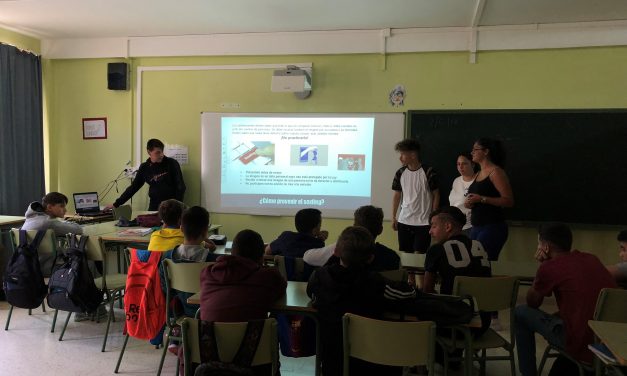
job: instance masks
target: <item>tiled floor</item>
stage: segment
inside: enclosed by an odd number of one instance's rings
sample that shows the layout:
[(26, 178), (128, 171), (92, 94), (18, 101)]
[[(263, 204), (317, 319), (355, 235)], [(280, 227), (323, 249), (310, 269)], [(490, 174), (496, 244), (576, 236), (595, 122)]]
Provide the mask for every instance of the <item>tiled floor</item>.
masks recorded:
[[(101, 345), (106, 323), (84, 322), (70, 322), (63, 341), (59, 343), (58, 338), (66, 313), (60, 314), (55, 333), (50, 333), (53, 311), (43, 313), (41, 309), (34, 310), (32, 316), (27, 316), (27, 310), (14, 309), (9, 331), (0, 330), (0, 375), (42, 376), (49, 375), (112, 375), (123, 341), (121, 320), (112, 324), (108, 343), (105, 353), (100, 352)], [(127, 375), (155, 375), (158, 365), (160, 352), (146, 342), (130, 339), (119, 373)], [(296, 359), (281, 357), (281, 375), (286, 376), (310, 376), (314, 374), (314, 357)], [(487, 375), (509, 375), (509, 363), (504, 361), (488, 363)], [(174, 375), (176, 359), (173, 355), (167, 354), (163, 375)], [(0, 324), (4, 327), (8, 312), (8, 305), (4, 302), (0, 302)], [(550, 311), (556, 310), (555, 302), (551, 299), (545, 302), (543, 309)], [(544, 350), (545, 342), (538, 338), (538, 355)], [(502, 315), (503, 328), (508, 329), (507, 315)], [(523, 302), (526, 289), (521, 288), (519, 302)], [(116, 317), (122, 318), (122, 311), (116, 309)]]

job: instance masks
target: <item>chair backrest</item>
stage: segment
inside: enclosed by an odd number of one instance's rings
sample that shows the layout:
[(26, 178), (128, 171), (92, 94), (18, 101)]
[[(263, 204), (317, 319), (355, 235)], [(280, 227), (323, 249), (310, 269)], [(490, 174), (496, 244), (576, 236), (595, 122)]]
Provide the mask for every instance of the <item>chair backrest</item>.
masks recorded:
[(377, 364), (396, 366), (403, 366), (426, 365), (432, 370), (435, 346), (435, 323), (431, 321), (409, 322), (384, 321), (367, 318), (348, 313), (343, 316), (344, 375), (348, 375), (349, 357), (353, 357)]
[(627, 322), (627, 290), (620, 289), (604, 288), (601, 291), (597, 300), (594, 316), (594, 320), (601, 321), (605, 321), (625, 323)]
[[(42, 272), (45, 277), (49, 277), (51, 274), (52, 267), (57, 254), (57, 239), (53, 229), (48, 229), (38, 248), (38, 256)], [(11, 231), (11, 236), (14, 249), (16, 249), (19, 245), (19, 233), (20, 229), (13, 228)], [(37, 230), (27, 230), (27, 239), (28, 243), (32, 242), (37, 234)]]
[(113, 208), (112, 211), (113, 218), (116, 220), (123, 218), (127, 220), (130, 220), (132, 216), (132, 208), (131, 206), (127, 204), (128, 205), (122, 205), (116, 208)]
[(403, 269), (399, 269), (397, 270), (388, 270), (379, 272), (380, 275), (387, 279), (398, 282), (406, 282), (408, 279), (408, 275), (407, 270)]
[(166, 285), (169, 289), (174, 289), (182, 292), (195, 293), (200, 292), (200, 275), (202, 270), (209, 266), (215, 264), (212, 262), (185, 262), (177, 263), (170, 259), (165, 259), (163, 262), (166, 280)]
[(298, 281), (305, 281), (305, 264), (302, 258), (294, 258), (294, 268), (291, 278), (288, 278), (288, 267), (286, 267), (286, 258), (280, 255), (276, 255), (274, 258), (275, 267), (279, 270), (280, 274), (287, 280)]
[[(246, 330), (247, 322), (236, 322), (232, 323), (216, 322), (214, 328), (220, 361), (227, 362), (231, 362), (239, 348)], [(253, 359), (252, 366), (267, 364), (272, 364), (273, 375), (277, 367), (278, 361), (278, 347), (277, 326), (276, 319), (270, 318), (265, 320), (264, 326), (260, 341), (257, 350)], [(201, 362), (198, 333), (198, 327), (200, 320), (190, 318), (186, 318), (182, 324), (182, 334), (184, 350), (185, 366), (185, 375), (190, 375), (191, 365), (192, 362), (197, 363)]]
[(452, 294), (457, 296), (470, 295), (476, 300), (477, 308), (482, 311), (496, 311), (514, 308), (517, 300), (519, 281), (514, 277), (509, 276), (489, 277), (478, 277), (456, 276)]

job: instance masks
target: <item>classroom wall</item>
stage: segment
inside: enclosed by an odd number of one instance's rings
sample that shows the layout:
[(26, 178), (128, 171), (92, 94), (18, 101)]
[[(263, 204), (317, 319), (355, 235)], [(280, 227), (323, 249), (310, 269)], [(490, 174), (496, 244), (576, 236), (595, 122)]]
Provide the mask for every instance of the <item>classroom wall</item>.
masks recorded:
[(34, 53), (39, 54), (41, 50), (41, 43), (39, 39), (35, 38), (22, 34), (0, 27), (0, 42), (7, 44), (12, 45), (21, 49), (30, 51)]
[[(469, 64), (467, 52), (393, 54), (386, 57), (375, 54), (291, 56), (215, 57), (54, 60), (50, 61), (45, 82), (51, 86), (52, 107), (49, 130), (55, 135), (50, 141), (51, 159), (56, 165), (51, 171), (51, 188), (70, 194), (77, 191), (100, 190), (121, 171), (133, 156), (136, 88), (136, 66), (313, 63), (313, 95), (305, 100), (298, 100), (290, 93), (270, 93), (271, 70), (144, 72), (142, 89), (143, 145), (148, 138), (157, 137), (168, 143), (188, 145), (191, 162), (182, 168), (188, 188), (185, 200), (189, 206), (200, 203), (200, 111), (229, 112), (221, 104), (239, 104), (238, 112), (392, 112), (413, 109), (604, 108), (623, 108), (627, 94), (626, 47), (551, 50), (480, 52), (476, 64)], [(283, 230), (293, 228), (292, 218), (213, 214), (213, 222), (224, 225), (223, 232), (231, 239), (240, 228), (254, 228), (269, 242)], [(578, 230), (575, 234), (575, 247), (596, 252), (607, 264), (617, 259), (615, 229), (607, 230)], [(531, 260), (536, 244), (535, 229), (513, 228), (502, 257), (508, 260)], [(106, 89), (106, 63), (125, 60), (132, 65), (132, 91), (111, 91)], [(108, 134), (107, 140), (82, 140), (81, 121), (83, 117), (108, 117)], [(392, 108), (388, 102), (388, 93), (397, 84), (405, 85), (407, 92), (404, 108)], [(324, 219), (323, 224), (334, 240), (350, 221)], [(395, 235), (386, 223), (381, 242), (396, 249)], [(136, 211), (147, 208), (146, 190), (136, 195), (133, 206)], [(571, 166), (538, 166), (538, 168), (576, 168), (576, 155)], [(103, 202), (110, 202), (119, 194), (114, 191)], [(564, 189), (581, 189), (568, 181)], [(120, 192), (128, 184), (127, 180), (119, 183)], [(397, 166), (390, 166), (390, 182)]]

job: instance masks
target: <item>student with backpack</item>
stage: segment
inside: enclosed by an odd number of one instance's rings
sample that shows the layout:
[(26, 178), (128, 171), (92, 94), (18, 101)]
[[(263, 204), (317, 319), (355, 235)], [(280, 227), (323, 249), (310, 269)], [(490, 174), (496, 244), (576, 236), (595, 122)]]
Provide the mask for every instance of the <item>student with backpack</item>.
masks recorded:
[(67, 212), (66, 206), (68, 202), (68, 198), (60, 192), (50, 192), (43, 197), (41, 202), (34, 202), (30, 203), (25, 214), (25, 221), (21, 229), (24, 230), (44, 230), (51, 229), (59, 236), (64, 236), (69, 233), (78, 234), (82, 234), (83, 230), (81, 226), (75, 223), (62, 220)]

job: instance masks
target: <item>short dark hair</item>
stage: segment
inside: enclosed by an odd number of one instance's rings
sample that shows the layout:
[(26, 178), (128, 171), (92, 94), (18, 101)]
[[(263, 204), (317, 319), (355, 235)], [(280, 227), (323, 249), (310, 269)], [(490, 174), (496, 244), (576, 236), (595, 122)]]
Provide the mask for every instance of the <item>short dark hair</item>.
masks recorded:
[(462, 228), (466, 224), (467, 220), (466, 216), (458, 207), (452, 206), (443, 206), (430, 214), (430, 223), (435, 216), (439, 216), (444, 221), (452, 224), (457, 227)]
[(209, 212), (205, 208), (198, 206), (194, 206), (187, 209), (183, 212), (181, 219), (181, 229), (186, 239), (197, 239), (203, 235), (208, 229), (210, 218)]
[(336, 250), (339, 254), (343, 264), (347, 267), (359, 266), (363, 266), (367, 264), (374, 253), (374, 238), (368, 230), (360, 226), (349, 226), (340, 235), (336, 244)]
[(366, 205), (358, 208), (354, 213), (354, 225), (363, 227), (367, 229), (375, 239), (379, 234), (380, 235), (383, 229), (383, 223), (384, 213), (381, 208), (370, 205)]
[(540, 225), (538, 232), (539, 239), (542, 241), (549, 242), (560, 250), (567, 252), (571, 250), (572, 244), (572, 233), (570, 229), (566, 224), (560, 223), (549, 223)]
[(489, 150), (488, 156), (489, 160), (498, 166), (504, 169), (506, 158), (506, 153), (503, 145), (501, 141), (496, 139), (488, 138), (484, 137), (474, 141), (478, 144), (484, 149)]
[(420, 154), (420, 150), (421, 150), (418, 140), (411, 138), (407, 138), (403, 140), (398, 142), (395, 146), (395, 151), (400, 152), (416, 152), (416, 153), (419, 158)]
[(164, 150), (164, 146), (163, 142), (158, 139), (151, 139), (147, 141), (146, 147), (148, 151), (152, 151), (153, 149), (158, 148), (162, 150)]
[(42, 198), (42, 206), (46, 209), (48, 204), (49, 205), (66, 204), (68, 203), (68, 198), (64, 194), (57, 192), (51, 192), (47, 194)]
[(263, 256), (265, 246), (262, 238), (260, 234), (250, 229), (246, 229), (238, 232), (233, 240), (232, 247), (232, 254), (238, 256), (257, 261)]
[(627, 230), (624, 230), (620, 232), (619, 233), (617, 237), (617, 240), (620, 242), (627, 242)]
[(179, 226), (182, 214), (186, 207), (185, 204), (175, 199), (167, 199), (169, 200), (162, 201), (159, 206), (158, 209), (159, 218), (163, 221), (165, 225), (171, 227), (175, 226)]
[(321, 211), (317, 209), (313, 208), (306, 208), (298, 211), (295, 216), (295, 227), (299, 233), (311, 233), (315, 228), (321, 224)]

